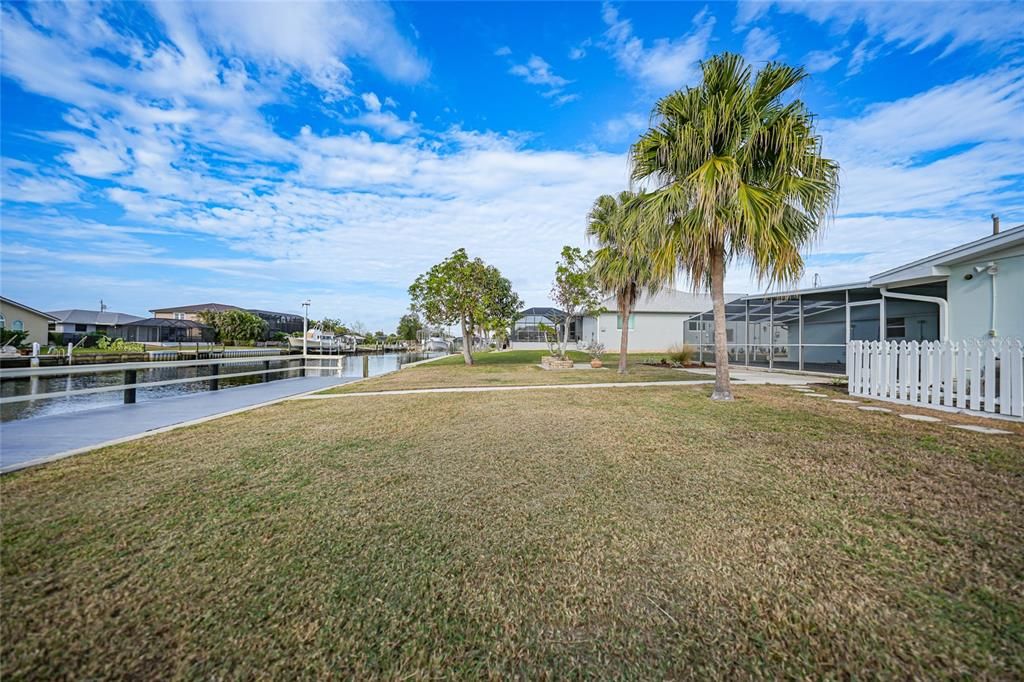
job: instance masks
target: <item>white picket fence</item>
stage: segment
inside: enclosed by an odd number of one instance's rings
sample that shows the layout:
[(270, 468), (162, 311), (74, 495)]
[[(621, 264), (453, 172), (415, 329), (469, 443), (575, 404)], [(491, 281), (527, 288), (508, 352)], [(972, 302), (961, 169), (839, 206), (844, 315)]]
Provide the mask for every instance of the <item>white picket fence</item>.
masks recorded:
[(968, 340), (959, 342), (851, 341), (847, 349), (847, 364), (850, 395), (892, 400), (925, 406), (945, 407), (1024, 417), (1024, 353), (1021, 339), (1005, 338), (982, 341)]

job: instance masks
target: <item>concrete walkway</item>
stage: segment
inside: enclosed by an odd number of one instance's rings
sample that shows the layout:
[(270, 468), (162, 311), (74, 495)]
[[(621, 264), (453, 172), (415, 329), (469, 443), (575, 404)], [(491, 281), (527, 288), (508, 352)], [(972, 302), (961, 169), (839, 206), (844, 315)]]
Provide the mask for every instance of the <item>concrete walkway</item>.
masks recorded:
[(714, 380), (681, 380), (679, 381), (648, 381), (560, 384), (465, 387), (430, 388), (326, 394), (321, 393), (298, 396), (294, 399), (312, 400), (333, 399), (356, 397), (402, 395), (444, 393), (465, 393), (567, 389), (612, 388), (619, 388), (694, 385), (714, 384)]
[[(391, 390), (330, 394), (313, 394), (301, 396), (296, 398), (313, 400), (372, 396), (441, 393), (465, 393), (507, 391), (603, 388), (624, 388), (692, 385), (705, 385), (714, 383), (714, 369), (686, 369), (688, 373), (707, 375), (708, 379), (681, 380), (586, 383), (496, 386), (429, 388)], [(780, 372), (749, 370), (730, 370), (730, 379), (740, 384), (802, 386), (806, 385), (809, 377), (805, 375), (797, 375)], [(590, 370), (589, 364), (585, 369)]]
[[(933, 411), (939, 411), (934, 408), (921, 405), (904, 405), (887, 401), (893, 407), (884, 407), (867, 403), (871, 398), (858, 399), (840, 398), (834, 398), (827, 394), (816, 392), (808, 386), (795, 384), (790, 387), (803, 396), (814, 398), (829, 398), (831, 402), (855, 407), (859, 410), (871, 413), (893, 415), (906, 420), (927, 423), (944, 424), (943, 420), (938, 417), (913, 413), (907, 413), (895, 412), (900, 406), (912, 409), (927, 409)], [(1013, 431), (974, 424), (948, 424), (952, 428), (990, 435), (1017, 435)], [(991, 419), (991, 415), (944, 409), (944, 412)]]
[[(730, 376), (731, 380), (747, 384), (800, 385), (805, 385), (809, 383), (826, 383), (840, 375), (823, 375), (803, 373), (791, 373), (781, 370), (763, 370), (744, 368), (745, 369), (730, 368)], [(685, 370), (689, 373), (703, 375), (713, 380), (716, 371), (712, 368), (696, 368)]]
[(273, 403), (309, 392), (314, 392), (358, 380), (354, 377), (301, 377), (226, 389), (214, 392), (196, 393), (126, 405), (118, 405), (0, 423), (0, 474), (80, 453), (99, 447), (132, 440), (149, 434), (203, 421)]

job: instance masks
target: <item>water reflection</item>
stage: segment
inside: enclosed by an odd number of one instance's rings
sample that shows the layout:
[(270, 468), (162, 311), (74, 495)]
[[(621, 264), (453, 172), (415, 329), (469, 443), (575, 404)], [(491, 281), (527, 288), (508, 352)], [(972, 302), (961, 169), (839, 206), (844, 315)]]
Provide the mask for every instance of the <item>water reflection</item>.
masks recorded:
[[(365, 357), (369, 377), (397, 370), (403, 365), (441, 355), (438, 353), (404, 353), (361, 356), (312, 357), (307, 367), (307, 376), (331, 376), (362, 377)], [(0, 396), (4, 397), (59, 392), (70, 390), (119, 385), (123, 383), (123, 370), (100, 374), (66, 375), (12, 379), (0, 382)], [(123, 394), (117, 390), (111, 392), (27, 401), (0, 406), (0, 420), (5, 421), (57, 414), (123, 403)], [(196, 377), (196, 382), (137, 389), (136, 401), (141, 402), (209, 390), (210, 367), (162, 367), (158, 365), (138, 371), (137, 382), (150, 382)], [(264, 358), (256, 358), (251, 362), (220, 366), (219, 382), (221, 390), (264, 381), (263, 376), (232, 377), (232, 374), (263, 370)], [(271, 381), (300, 376), (299, 368), (268, 375)], [(272, 362), (271, 369), (283, 367), (279, 362)]]

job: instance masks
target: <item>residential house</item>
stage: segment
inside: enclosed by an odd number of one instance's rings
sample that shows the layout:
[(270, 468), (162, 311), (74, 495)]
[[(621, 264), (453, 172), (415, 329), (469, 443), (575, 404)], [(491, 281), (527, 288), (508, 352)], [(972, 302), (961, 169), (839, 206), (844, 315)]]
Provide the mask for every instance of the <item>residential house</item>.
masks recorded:
[[(654, 294), (644, 292), (636, 301), (627, 321), (629, 336), (629, 351), (661, 353), (684, 343), (684, 326), (689, 318), (709, 308), (712, 303), (710, 294), (698, 294), (672, 289), (663, 289)], [(620, 346), (623, 321), (618, 312), (616, 298), (612, 296), (601, 302), (605, 312), (583, 319), (582, 341), (586, 344), (597, 342), (604, 345), (607, 351), (617, 352)], [(742, 294), (726, 294), (726, 301), (742, 297)]]
[[(1024, 338), (1024, 225), (1000, 232), (996, 224), (994, 234), (894, 268), (855, 283), (743, 297), (726, 305), (729, 362), (748, 365), (842, 373), (846, 371), (846, 344), (852, 340), (950, 340), (955, 341), (1001, 337)], [(700, 349), (700, 359), (713, 360), (713, 316), (710, 308), (687, 321), (685, 340)]]
[(26, 344), (39, 343), (44, 346), (48, 344), (48, 333), (50, 323), (56, 321), (53, 316), (7, 298), (0, 296), (0, 328), (16, 331), (27, 331)]
[(149, 310), (158, 319), (169, 319), (196, 322), (201, 322), (200, 316), (201, 312), (219, 312), (231, 310), (242, 310), (255, 314), (266, 322), (265, 340), (270, 338), (279, 333), (290, 334), (303, 331), (303, 319), (302, 315), (257, 309), (247, 309), (232, 305), (215, 303), (198, 304)]
[(98, 333), (106, 334), (112, 338), (120, 336), (119, 332), (124, 325), (144, 319), (138, 316), (118, 312), (75, 309), (49, 311), (48, 314), (54, 317), (55, 321), (50, 324), (50, 329), (55, 335), (59, 335), (59, 343), (76, 343), (83, 337), (89, 334)]
[[(519, 349), (538, 348), (547, 348), (545, 328), (552, 328), (559, 327), (566, 317), (566, 313), (556, 308), (550, 307), (531, 307), (521, 312), (513, 326), (510, 340), (515, 348)], [(578, 331), (580, 327), (580, 318), (575, 318), (570, 321), (570, 341), (575, 342), (579, 340)]]
[(208, 344), (215, 342), (215, 331), (212, 327), (192, 320), (160, 318), (139, 319), (121, 326), (118, 331), (118, 337), (130, 342), (161, 344), (192, 343)]

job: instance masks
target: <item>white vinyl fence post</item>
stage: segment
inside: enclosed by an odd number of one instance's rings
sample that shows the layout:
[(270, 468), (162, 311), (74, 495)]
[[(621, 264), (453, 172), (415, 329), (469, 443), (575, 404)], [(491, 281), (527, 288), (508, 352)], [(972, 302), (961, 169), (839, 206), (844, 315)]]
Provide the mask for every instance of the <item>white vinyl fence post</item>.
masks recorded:
[(983, 376), (984, 386), (984, 411), (992, 413), (996, 411), (996, 389), (998, 383), (996, 377), (996, 339), (990, 339), (984, 345), (984, 372)]
[(1009, 362), (1004, 365), (1004, 369), (1010, 376), (1010, 383), (1009, 414), (1020, 417), (1024, 417), (1024, 345), (1020, 339), (1014, 339), (1009, 345)]
[(982, 353), (980, 345), (977, 340), (972, 340), (965, 343), (968, 365), (967, 370), (969, 374), (969, 404), (971, 410), (979, 411), (981, 408), (981, 357)]

